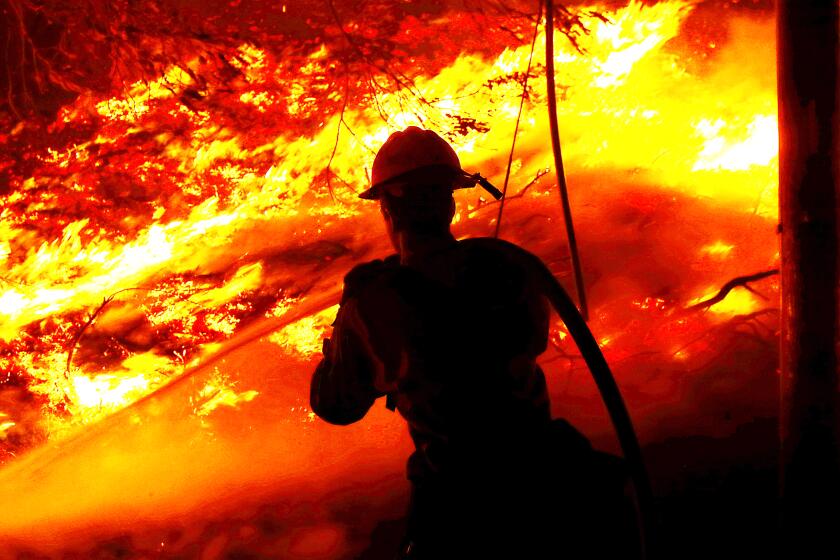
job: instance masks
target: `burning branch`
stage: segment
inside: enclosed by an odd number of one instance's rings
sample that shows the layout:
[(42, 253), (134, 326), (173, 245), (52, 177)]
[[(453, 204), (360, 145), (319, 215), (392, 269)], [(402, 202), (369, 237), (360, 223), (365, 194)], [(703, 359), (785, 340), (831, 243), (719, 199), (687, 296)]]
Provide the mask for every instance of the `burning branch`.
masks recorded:
[(724, 284), (715, 296), (686, 308), (687, 311), (701, 310), (706, 309), (722, 301), (735, 287), (742, 287), (755, 294), (765, 299), (766, 297), (752, 289), (748, 284), (780, 273), (778, 269), (769, 270), (750, 275), (736, 277)]
[(69, 374), (74, 354), (77, 347), (84, 333), (93, 323), (98, 316), (105, 308), (111, 302), (120, 294), (124, 292), (141, 290), (146, 291), (151, 291), (147, 288), (141, 288), (135, 287), (122, 289), (104, 298), (102, 303), (98, 306), (81, 327), (73, 339), (68, 352), (65, 373)]
[[(428, 103), (409, 77), (399, 71), (394, 71), (383, 65), (371, 60), (369, 55), (365, 53), (357, 38), (353, 36), (350, 32), (346, 30), (334, 4), (333, 0), (327, 0), (328, 7), (339, 30), (353, 50), (357, 53), (360, 59), (386, 76), (394, 83), (396, 90), (404, 89), (412, 93), (419, 100), (428, 106)], [(380, 55), (387, 55), (390, 53), (380, 53)]]
[(536, 184), (540, 181), (539, 180), (550, 172), (550, 169), (546, 168), (538, 171), (531, 181), (530, 181), (525, 185), (515, 194), (504, 197), (509, 200), (519, 198), (523, 198), (528, 191)]
[[(768, 308), (733, 318), (729, 321), (729, 325), (735, 328), (743, 325), (751, 328), (757, 340), (765, 340), (773, 337), (775, 333), (772, 328), (759, 321), (759, 317), (778, 313), (780, 309), (774, 308)], [(712, 330), (704, 330), (700, 335), (688, 341), (669, 354), (674, 358), (695, 344), (706, 339), (714, 334)], [(760, 324), (767, 331), (762, 333), (755, 327)], [(722, 355), (722, 352), (717, 353)]]
[(340, 111), (339, 120), (337, 124), (335, 142), (326, 167), (326, 174), (328, 191), (333, 199), (335, 199), (331, 181), (331, 178), (333, 174), (331, 167), (333, 161), (338, 147), (342, 124), (346, 125), (344, 117), (350, 92), (349, 85), (349, 77), (346, 78), (344, 91), (343, 102)]

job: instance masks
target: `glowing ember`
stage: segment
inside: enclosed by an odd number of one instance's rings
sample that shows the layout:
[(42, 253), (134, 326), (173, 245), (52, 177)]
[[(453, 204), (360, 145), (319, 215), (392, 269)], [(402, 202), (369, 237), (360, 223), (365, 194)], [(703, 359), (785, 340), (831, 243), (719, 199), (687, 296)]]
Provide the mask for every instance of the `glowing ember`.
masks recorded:
[(720, 259), (729, 257), (735, 246), (721, 241), (716, 241), (715, 243), (701, 247), (701, 253), (716, 258), (720, 258)]

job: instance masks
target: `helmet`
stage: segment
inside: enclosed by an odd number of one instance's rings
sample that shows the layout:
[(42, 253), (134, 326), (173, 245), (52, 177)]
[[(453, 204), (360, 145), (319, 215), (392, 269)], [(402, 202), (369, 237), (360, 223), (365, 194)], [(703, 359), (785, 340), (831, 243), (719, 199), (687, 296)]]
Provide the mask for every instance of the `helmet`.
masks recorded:
[(379, 199), (388, 185), (400, 182), (410, 181), (414, 183), (430, 181), (440, 184), (449, 183), (453, 189), (471, 187), (476, 184), (476, 179), (462, 170), (458, 156), (450, 145), (435, 132), (411, 126), (402, 131), (393, 133), (381, 147), (374, 160), (372, 170), (371, 187), (358, 196), (363, 199)]

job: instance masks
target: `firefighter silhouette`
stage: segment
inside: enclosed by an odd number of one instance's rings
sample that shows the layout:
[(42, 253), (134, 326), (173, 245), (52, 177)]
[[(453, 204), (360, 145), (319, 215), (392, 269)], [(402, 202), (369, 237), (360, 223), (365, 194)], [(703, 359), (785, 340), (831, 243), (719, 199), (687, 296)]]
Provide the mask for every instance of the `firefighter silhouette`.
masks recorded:
[(453, 189), (475, 186), (477, 177), (462, 170), (458, 156), (447, 142), (432, 131), (411, 127), (391, 135), (376, 155), (372, 169), (372, 186), (359, 197), (378, 201), (396, 254), (356, 266), (347, 274), (332, 337), (324, 341), (323, 356), (311, 380), (311, 409), (326, 422), (343, 425), (359, 421), (380, 396), (406, 419), (415, 448), (406, 465), (412, 491), (407, 533), (399, 558), (561, 557), (633, 557), (628, 551), (621, 461), (593, 451), (587, 439), (564, 420), (552, 420), (545, 376), (535, 360), (547, 348), (550, 310), (538, 278), (547, 271), (537, 257), (511, 243), (491, 238), (456, 240), (449, 229), (455, 210)]

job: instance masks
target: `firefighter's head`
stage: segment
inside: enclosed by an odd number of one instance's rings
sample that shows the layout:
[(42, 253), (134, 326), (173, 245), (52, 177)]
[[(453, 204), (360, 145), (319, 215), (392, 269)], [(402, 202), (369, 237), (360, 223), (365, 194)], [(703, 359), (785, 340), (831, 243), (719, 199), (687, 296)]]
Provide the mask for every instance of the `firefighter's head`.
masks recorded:
[(450, 145), (434, 132), (412, 126), (391, 135), (378, 152), (373, 163), (371, 187), (359, 196), (364, 199), (379, 200), (382, 212), (392, 237), (401, 232), (420, 235), (438, 235), (447, 233), (455, 211), (455, 205), (452, 193), (454, 189), (472, 186), (476, 183), (461, 168), (458, 157)]

